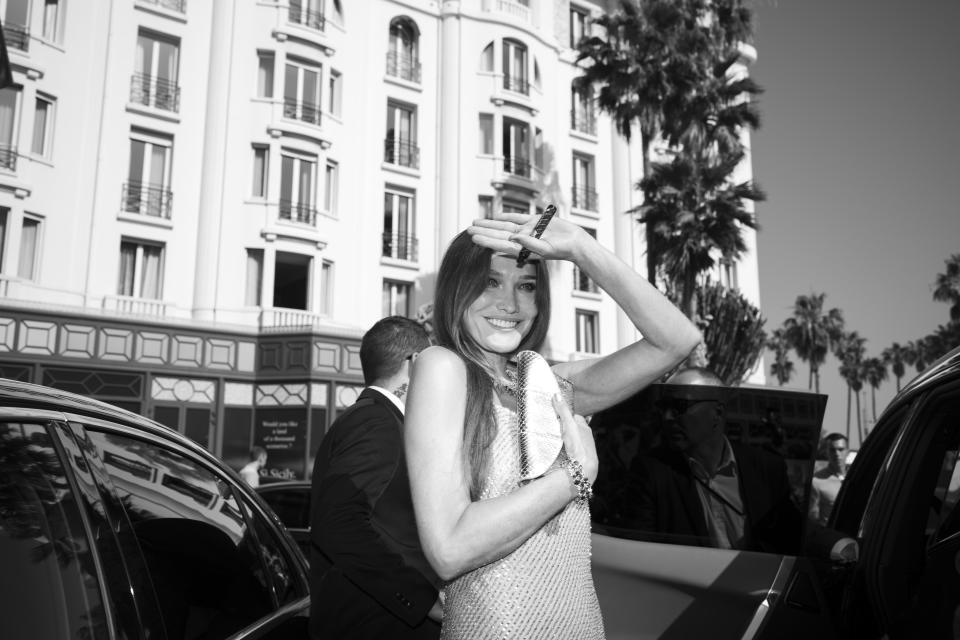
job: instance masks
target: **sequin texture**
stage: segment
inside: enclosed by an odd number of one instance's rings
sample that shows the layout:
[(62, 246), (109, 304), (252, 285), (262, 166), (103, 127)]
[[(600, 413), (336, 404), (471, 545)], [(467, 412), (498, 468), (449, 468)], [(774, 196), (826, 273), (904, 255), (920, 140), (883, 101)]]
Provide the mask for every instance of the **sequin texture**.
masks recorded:
[[(445, 611), (441, 638), (447, 640), (534, 640), (567, 638), (579, 640), (603, 640), (604, 634), (603, 623), (593, 584), (590, 561), (590, 518), (588, 505), (572, 502), (513, 552), (501, 559), (467, 573), (445, 585)], [(517, 414), (495, 402), (497, 433), (492, 444), (488, 476), (484, 480), (480, 499), (489, 499), (515, 491), (519, 488), (520, 472)]]

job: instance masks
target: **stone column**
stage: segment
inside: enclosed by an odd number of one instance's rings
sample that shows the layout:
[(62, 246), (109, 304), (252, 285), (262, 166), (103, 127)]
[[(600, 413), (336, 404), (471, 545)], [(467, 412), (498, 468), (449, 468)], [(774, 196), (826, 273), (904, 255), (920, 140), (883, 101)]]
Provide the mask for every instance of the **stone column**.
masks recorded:
[(440, 59), (440, 68), (438, 92), (439, 98), (439, 121), (438, 142), (439, 146), (437, 244), (438, 261), (449, 243), (460, 229), (460, 200), (461, 164), (460, 160), (461, 146), (460, 134), (461, 108), (461, 81), (460, 44), (461, 21), (459, 0), (444, 0), (441, 10)]

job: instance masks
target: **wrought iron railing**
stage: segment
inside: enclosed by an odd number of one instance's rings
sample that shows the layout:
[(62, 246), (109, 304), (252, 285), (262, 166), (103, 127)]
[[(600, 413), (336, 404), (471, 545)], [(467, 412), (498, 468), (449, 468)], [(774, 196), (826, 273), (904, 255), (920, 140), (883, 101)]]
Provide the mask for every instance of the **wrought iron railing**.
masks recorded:
[(597, 121), (595, 112), (593, 110), (573, 109), (571, 112), (571, 126), (573, 130), (592, 135), (597, 135)]
[(527, 178), (531, 178), (531, 165), (530, 161), (527, 157), (519, 156), (504, 156), (504, 171), (510, 174)]
[(529, 95), (530, 91), (530, 82), (525, 78), (512, 75), (503, 75), (503, 85), (504, 89), (526, 95)]
[(313, 226), (316, 222), (317, 210), (314, 205), (307, 203), (295, 202), (288, 200), (280, 200), (279, 205), (279, 218)]
[(386, 138), (384, 142), (384, 162), (415, 169), (419, 169), (419, 147), (411, 141), (402, 139), (398, 140)]
[(179, 110), (180, 88), (175, 82), (141, 73), (134, 73), (131, 79), (130, 102), (135, 103), (177, 113)]
[(387, 75), (416, 83), (420, 83), (421, 79), (421, 63), (410, 54), (405, 54), (394, 51), (388, 51), (386, 61), (386, 71)]
[(324, 31), (325, 27), (325, 18), (323, 12), (312, 11), (307, 8), (300, 2), (294, 0), (289, 4), (288, 17), (289, 21), (318, 31)]
[(157, 5), (164, 8), (181, 13), (185, 13), (186, 9), (186, 0), (139, 0), (139, 2)]
[(30, 34), (29, 30), (26, 26), (15, 24), (4, 24), (2, 28), (5, 43), (8, 48), (17, 49), (25, 52), (29, 51)]
[(572, 188), (572, 207), (583, 209), (590, 211), (597, 211), (597, 191), (591, 187), (578, 187), (576, 186)]
[(172, 199), (172, 190), (161, 186), (137, 182), (132, 182), (123, 184), (122, 195), (122, 207), (125, 212), (134, 213), (142, 215), (167, 219), (171, 219)]
[(285, 118), (298, 120), (316, 125), (321, 125), (321, 111), (319, 105), (308, 102), (301, 102), (294, 99), (286, 98), (284, 100), (283, 114)]
[(16, 146), (0, 144), (0, 168), (6, 169), (12, 171), (16, 171), (17, 166), (18, 150)]
[(409, 235), (394, 234), (389, 232), (382, 233), (382, 256), (414, 262), (417, 261), (418, 247), (418, 241), (415, 236)]

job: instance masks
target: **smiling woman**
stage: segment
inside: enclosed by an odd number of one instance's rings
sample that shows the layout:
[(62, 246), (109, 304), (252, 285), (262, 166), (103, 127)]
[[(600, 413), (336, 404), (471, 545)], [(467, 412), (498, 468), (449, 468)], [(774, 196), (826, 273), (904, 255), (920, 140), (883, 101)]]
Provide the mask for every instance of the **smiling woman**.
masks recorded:
[[(413, 370), (404, 433), (418, 531), (427, 559), (445, 583), (443, 638), (577, 637), (584, 640), (605, 637), (591, 575), (589, 488), (597, 473), (597, 455), (588, 425), (572, 411), (588, 414), (623, 400), (667, 371), (688, 354), (701, 337), (693, 325), (656, 290), (578, 226), (557, 217), (539, 239), (533, 233), (537, 218), (524, 214), (506, 214), (491, 220), (479, 220), (453, 240), (443, 259), (437, 278), (434, 317), (438, 345), (422, 352)], [(546, 263), (548, 259), (569, 260), (611, 294), (645, 338), (606, 357), (555, 364), (552, 368), (563, 394), (575, 407), (569, 406), (558, 394), (553, 402), (563, 428), (563, 449), (544, 474), (531, 480), (521, 480), (517, 403), (512, 391), (513, 359), (519, 351), (539, 349), (546, 337), (550, 318), (550, 288)], [(518, 268), (516, 258), (523, 248), (535, 257)]]

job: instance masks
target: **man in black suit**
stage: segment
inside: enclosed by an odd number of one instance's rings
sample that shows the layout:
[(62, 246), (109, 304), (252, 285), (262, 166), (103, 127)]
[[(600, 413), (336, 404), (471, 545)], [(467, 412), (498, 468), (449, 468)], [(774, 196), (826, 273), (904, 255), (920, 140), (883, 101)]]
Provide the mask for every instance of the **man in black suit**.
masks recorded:
[(680, 386), (666, 387), (661, 402), (663, 414), (663, 445), (650, 455), (637, 460), (634, 466), (629, 502), (633, 511), (630, 527), (651, 532), (651, 539), (684, 544), (794, 554), (799, 552), (803, 522), (801, 514), (792, 500), (784, 459), (769, 453), (731, 442), (725, 437), (724, 422), (725, 389), (717, 376), (706, 369), (694, 368), (676, 373), (668, 382)]
[(414, 517), (403, 447), (403, 400), (406, 394), (410, 367), (420, 351), (430, 345), (426, 331), (413, 320), (392, 315), (377, 322), (362, 338), (360, 356), (366, 387), (355, 404), (338, 417), (322, 441), (316, 455), (312, 484), (311, 521), (311, 639), (364, 639), (385, 638), (408, 639), (431, 639), (439, 637), (441, 612), (438, 597), (438, 580), (421, 551)]

